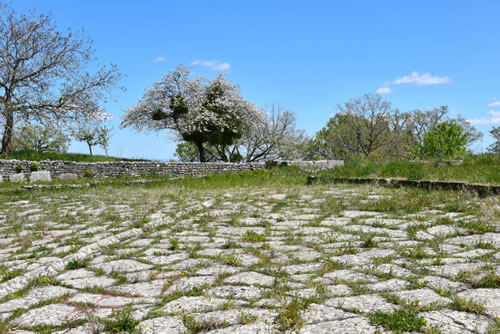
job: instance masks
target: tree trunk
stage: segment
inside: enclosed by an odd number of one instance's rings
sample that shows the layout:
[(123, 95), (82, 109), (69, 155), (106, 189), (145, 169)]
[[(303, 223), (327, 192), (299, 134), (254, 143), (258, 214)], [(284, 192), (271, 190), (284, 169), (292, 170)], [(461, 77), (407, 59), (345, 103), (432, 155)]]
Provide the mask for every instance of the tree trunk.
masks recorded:
[(89, 150), (91, 157), (93, 155), (92, 148), (92, 146), (89, 142), (88, 144)]
[(9, 152), (9, 147), (12, 137), (12, 133), (14, 122), (14, 116), (12, 111), (7, 109), (6, 114), (6, 121), (3, 135), (2, 140), (2, 144), (1, 155), (6, 157)]
[(203, 145), (203, 143), (196, 142), (195, 145), (197, 146), (199, 153), (200, 158), (200, 162), (206, 162), (205, 151)]

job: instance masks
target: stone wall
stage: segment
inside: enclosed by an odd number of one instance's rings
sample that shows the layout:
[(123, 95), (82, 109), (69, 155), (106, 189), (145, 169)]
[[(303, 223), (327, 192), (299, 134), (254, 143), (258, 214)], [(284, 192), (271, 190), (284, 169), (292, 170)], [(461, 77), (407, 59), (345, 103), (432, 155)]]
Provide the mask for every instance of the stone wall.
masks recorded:
[(344, 160), (321, 160), (311, 161), (289, 160), (273, 160), (266, 162), (268, 168), (276, 167), (291, 166), (296, 166), (304, 168), (311, 168), (328, 169), (344, 165)]
[[(37, 162), (39, 166), (39, 170), (49, 171), (53, 179), (62, 174), (73, 173), (83, 177), (86, 170), (91, 170), (95, 176), (100, 177), (134, 176), (153, 175), (171, 175), (175, 176), (192, 175), (200, 175), (212, 173), (219, 173), (249, 171), (265, 169), (265, 163), (222, 163), (218, 162), (200, 163), (194, 162), (190, 163), (176, 162), (136, 161), (105, 162), (87, 163), (82, 162), (58, 161), (45, 160)], [(18, 160), (0, 160), (0, 178), (8, 179), (9, 175), (16, 174), (16, 168), (18, 164), (23, 165), (23, 172), (29, 172), (31, 165), (34, 161)]]

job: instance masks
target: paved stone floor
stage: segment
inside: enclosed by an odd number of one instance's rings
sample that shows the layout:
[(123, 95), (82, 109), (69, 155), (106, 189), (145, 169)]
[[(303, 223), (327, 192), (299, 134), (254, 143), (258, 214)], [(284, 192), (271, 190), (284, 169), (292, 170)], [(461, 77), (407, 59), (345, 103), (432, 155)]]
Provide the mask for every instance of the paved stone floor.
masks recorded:
[[(26, 194), (0, 203), (0, 333), (99, 333), (103, 332), (172, 333), (332, 333), (391, 333), (390, 327), (376, 321), (376, 314), (394, 319), (400, 310), (411, 312), (424, 322), (413, 331), (432, 333), (494, 333), (499, 331), (500, 307), (500, 198), (479, 199), (470, 195), (426, 194), (399, 189), (337, 186), (313, 187), (228, 189), (201, 191), (152, 187), (93, 188)], [(413, 210), (417, 201), (427, 201), (418, 211)]]

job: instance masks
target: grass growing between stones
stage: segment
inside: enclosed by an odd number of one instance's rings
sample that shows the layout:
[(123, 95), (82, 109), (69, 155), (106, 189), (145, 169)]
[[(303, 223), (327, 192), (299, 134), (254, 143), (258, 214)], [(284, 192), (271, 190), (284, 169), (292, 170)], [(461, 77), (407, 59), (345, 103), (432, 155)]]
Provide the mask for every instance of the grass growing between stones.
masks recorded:
[(104, 325), (104, 332), (116, 334), (114, 333), (141, 333), (136, 328), (140, 321), (136, 320), (132, 317), (132, 310), (129, 306), (120, 311), (115, 311), (114, 309), (112, 314), (111, 319), (103, 321)]
[(288, 301), (283, 301), (282, 305), (277, 310), (278, 314), (275, 320), (277, 324), (279, 329), (283, 332), (292, 331), (298, 332), (304, 325), (304, 320), (302, 316), (304, 311), (307, 306), (305, 302), (298, 297), (294, 296)]
[[(304, 185), (303, 173), (286, 180), (294, 168), (235, 175), (219, 175), (179, 180), (154, 180), (147, 184), (105, 183), (86, 188), (54, 190), (45, 189), (19, 194), (12, 192), (0, 192), (0, 256), (4, 262), (0, 269), (0, 314), (11, 328), (33, 330), (33, 320), (41, 321), (44, 332), (55, 331), (42, 309), (50, 305), (72, 314), (85, 313), (85, 327), (94, 319), (110, 333), (144, 331), (135, 321), (146, 321), (161, 317), (168, 323), (191, 332), (213, 332), (224, 327), (227, 332), (268, 331), (273, 324), (282, 332), (310, 332), (327, 320), (317, 307), (329, 307), (328, 314), (338, 311), (352, 312), (373, 331), (382, 327), (395, 332), (407, 330), (430, 332), (426, 326), (417, 327), (429, 312), (459, 312), (493, 328), (496, 304), (482, 298), (496, 295), (498, 284), (498, 249), (499, 203), (497, 198), (478, 198), (474, 194), (340, 185)], [(52, 298), (41, 298), (40, 294), (52, 293), (53, 288), (67, 289)], [(350, 322), (353, 314), (346, 318), (328, 318), (334, 327), (338, 321)], [(24, 276), (35, 278), (20, 286), (14, 284)], [(39, 297), (40, 302), (24, 308), (22, 303)], [(356, 333), (355, 327), (346, 329), (346, 333)], [(401, 306), (407, 313), (395, 313)]]
[(399, 333), (417, 331), (421, 330), (425, 326), (426, 322), (416, 311), (406, 310), (397, 310), (391, 313), (377, 312), (369, 316), (370, 321), (374, 324), (381, 326), (384, 328), (391, 330), (395, 333)]

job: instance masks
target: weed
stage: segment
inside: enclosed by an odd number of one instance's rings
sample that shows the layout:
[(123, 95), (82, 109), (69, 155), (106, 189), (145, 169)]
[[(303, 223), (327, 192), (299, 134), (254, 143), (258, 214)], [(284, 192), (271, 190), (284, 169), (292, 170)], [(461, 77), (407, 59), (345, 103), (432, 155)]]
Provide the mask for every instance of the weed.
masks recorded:
[(73, 270), (87, 267), (88, 261), (87, 259), (74, 259), (72, 260), (66, 264), (65, 269), (68, 270)]
[(302, 313), (305, 309), (307, 305), (297, 296), (294, 296), (290, 301), (281, 304), (281, 305), (277, 311), (277, 316), (275, 320), (279, 328), (282, 332), (293, 331), (298, 332), (303, 326), (305, 322), (302, 317)]
[(242, 264), (240, 260), (237, 255), (233, 254), (226, 254), (219, 257), (219, 260), (222, 264), (234, 266), (241, 266)]
[(426, 323), (425, 319), (419, 316), (418, 312), (406, 310), (402, 309), (403, 310), (397, 310), (392, 313), (387, 313), (379, 311), (369, 316), (369, 319), (372, 323), (393, 331), (396, 333), (415, 331), (419, 331)]
[(374, 234), (366, 234), (361, 237), (362, 242), (361, 247), (366, 248), (370, 248), (377, 247), (378, 245), (378, 243), (374, 240), (375, 236)]
[(113, 309), (111, 319), (104, 320), (104, 332), (111, 333), (133, 333), (135, 328), (139, 323), (141, 321), (135, 320), (132, 316), (132, 308), (126, 307), (121, 311), (117, 311)]
[(175, 250), (179, 249), (179, 241), (176, 237), (170, 239), (170, 244), (168, 248), (170, 250)]
[(253, 242), (261, 242), (265, 241), (265, 236), (254, 231), (250, 230), (246, 232), (242, 237), (243, 240)]
[(460, 298), (455, 295), (456, 296), (451, 296), (453, 301), (450, 305), (451, 308), (461, 311), (474, 313), (476, 314), (482, 314), (485, 308), (483, 304), (477, 303), (472, 299), (468, 299)]

